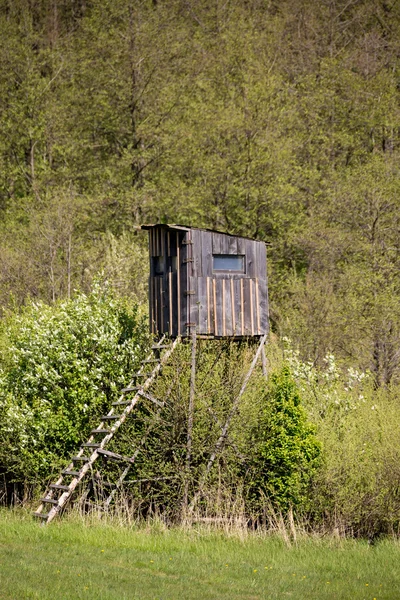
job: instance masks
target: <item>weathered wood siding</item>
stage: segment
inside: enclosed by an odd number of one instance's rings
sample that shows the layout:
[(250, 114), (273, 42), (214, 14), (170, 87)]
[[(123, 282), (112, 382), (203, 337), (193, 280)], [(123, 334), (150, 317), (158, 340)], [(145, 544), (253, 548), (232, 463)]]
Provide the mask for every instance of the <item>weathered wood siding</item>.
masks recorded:
[[(194, 327), (199, 335), (221, 337), (260, 336), (268, 332), (268, 300), (266, 262), (266, 248), (265, 243), (205, 230), (185, 228), (176, 229), (171, 226), (157, 225), (147, 227), (149, 234), (150, 271), (149, 292), (150, 325), (152, 333), (166, 333), (172, 337), (189, 335)], [(246, 257), (244, 273), (236, 272), (213, 271), (213, 259), (215, 255), (237, 255)]]

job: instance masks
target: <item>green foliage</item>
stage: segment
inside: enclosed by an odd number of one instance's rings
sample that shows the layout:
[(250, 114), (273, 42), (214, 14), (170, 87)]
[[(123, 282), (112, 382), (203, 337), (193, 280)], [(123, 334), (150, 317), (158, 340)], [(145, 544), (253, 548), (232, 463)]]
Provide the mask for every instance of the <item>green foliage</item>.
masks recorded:
[(136, 307), (114, 297), (106, 284), (98, 282), (90, 295), (79, 293), (71, 300), (48, 306), (40, 302), (30, 304), (18, 314), (12, 316), (4, 323), (0, 369), (0, 465), (8, 478), (13, 477), (18, 481), (37, 481), (49, 476), (51, 470), (57, 470), (78, 446), (96, 420), (127, 381), (127, 377), (139, 366), (147, 341), (146, 324)]
[(300, 509), (309, 506), (310, 484), (316, 473), (321, 461), (321, 445), (315, 434), (315, 428), (308, 420), (304, 409), (301, 404), (301, 398), (289, 367), (284, 365), (279, 372), (272, 374), (269, 385), (262, 394), (262, 406), (256, 431), (253, 435), (253, 455), (251, 491), (253, 496), (263, 494), (275, 508), (285, 513), (291, 508)]
[(137, 226), (146, 221), (181, 222), (257, 237), (269, 242), (269, 281), (273, 331), (291, 337), (300, 347), (303, 359), (321, 363), (329, 351), (356, 368), (373, 370), (377, 385), (385, 385), (400, 378), (397, 350), (400, 341), (399, 160), (399, 103), (400, 4), (371, 0), (361, 7), (358, 2), (327, 4), (318, 0), (269, 2), (233, 0), (227, 3), (198, 0), (195, 7), (180, 0), (160, 1), (92, 0), (88, 2), (5, 0), (0, 1), (0, 298), (0, 311), (15, 300), (21, 306), (29, 296), (50, 302), (67, 297), (74, 288), (89, 290), (95, 273), (104, 268), (114, 288), (144, 302), (145, 239), (137, 235)]
[(311, 511), (314, 527), (351, 535), (364, 535), (373, 537), (380, 534), (397, 532), (400, 521), (400, 473), (398, 467), (400, 460), (400, 440), (397, 415), (398, 411), (399, 387), (394, 385), (376, 389), (373, 374), (340, 365), (331, 353), (324, 358), (324, 368), (318, 368), (311, 362), (301, 362), (298, 351), (293, 351), (289, 341), (285, 340), (284, 356), (290, 364), (308, 414), (317, 427), (318, 437), (323, 445), (323, 461), (312, 486)]

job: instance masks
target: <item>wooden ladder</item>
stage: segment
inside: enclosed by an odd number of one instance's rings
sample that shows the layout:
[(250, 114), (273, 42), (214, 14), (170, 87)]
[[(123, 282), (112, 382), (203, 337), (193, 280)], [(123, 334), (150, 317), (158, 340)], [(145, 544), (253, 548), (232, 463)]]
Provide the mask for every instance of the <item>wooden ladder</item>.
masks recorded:
[[(153, 399), (150, 395), (146, 392), (154, 381), (162, 367), (171, 355), (179, 341), (179, 337), (170, 345), (164, 345), (165, 335), (158, 343), (152, 347), (152, 354), (143, 361), (141, 367), (127, 387), (122, 390), (118, 401), (112, 403), (112, 407), (107, 415), (103, 416), (98, 427), (92, 430), (86, 443), (82, 444), (78, 453), (72, 459), (70, 463), (62, 473), (55, 483), (51, 484), (47, 493), (41, 500), (41, 504), (33, 515), (49, 524), (67, 503), (78, 485), (88, 473), (99, 456), (114, 454), (106, 451), (105, 447), (113, 437), (140, 399)], [(151, 373), (143, 373), (150, 364), (155, 364)], [(137, 384), (137, 378), (145, 378), (144, 384)], [(115, 414), (115, 408), (125, 407), (119, 414)], [(48, 512), (44, 512), (45, 505), (51, 507)], [(133, 398), (126, 398), (133, 393)], [(89, 456), (85, 453), (89, 451), (91, 452)], [(114, 457), (120, 457), (115, 453)], [(160, 353), (165, 349), (164, 354)]]

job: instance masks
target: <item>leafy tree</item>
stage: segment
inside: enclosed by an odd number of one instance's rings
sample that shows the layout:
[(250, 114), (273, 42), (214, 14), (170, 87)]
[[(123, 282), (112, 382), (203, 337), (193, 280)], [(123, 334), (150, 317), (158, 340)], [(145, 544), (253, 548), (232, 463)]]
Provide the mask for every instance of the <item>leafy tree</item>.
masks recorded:
[(32, 303), (19, 313), (10, 317), (3, 325), (0, 370), (0, 466), (7, 477), (26, 482), (40, 481), (49, 476), (52, 470), (57, 470), (86, 437), (95, 420), (108, 408), (131, 373), (138, 367), (147, 343), (147, 327), (136, 306), (128, 306), (126, 302), (114, 298), (107, 286), (97, 283), (91, 295), (80, 293), (73, 298), (48, 307), (42, 303)]

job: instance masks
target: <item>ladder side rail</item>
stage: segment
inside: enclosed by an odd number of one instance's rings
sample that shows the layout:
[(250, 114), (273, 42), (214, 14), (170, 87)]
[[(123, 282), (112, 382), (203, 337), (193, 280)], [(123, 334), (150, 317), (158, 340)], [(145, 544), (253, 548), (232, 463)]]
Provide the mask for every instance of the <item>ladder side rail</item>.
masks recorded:
[[(137, 447), (135, 451), (131, 457), (131, 463), (127, 465), (121, 474), (115, 485), (114, 489), (110, 493), (107, 499), (104, 506), (109, 507), (110, 503), (117, 492), (121, 487), (123, 483), (130, 471), (135, 461), (145, 442), (155, 425), (155, 420), (153, 423), (149, 425), (143, 436), (139, 442)], [(158, 418), (160, 414), (161, 410), (165, 405), (165, 402), (159, 403), (159, 407), (157, 411), (156, 416)], [(154, 399), (150, 396), (141, 391), (137, 392), (144, 397), (153, 401)], [(167, 393), (168, 398), (172, 388), (172, 384)]]

